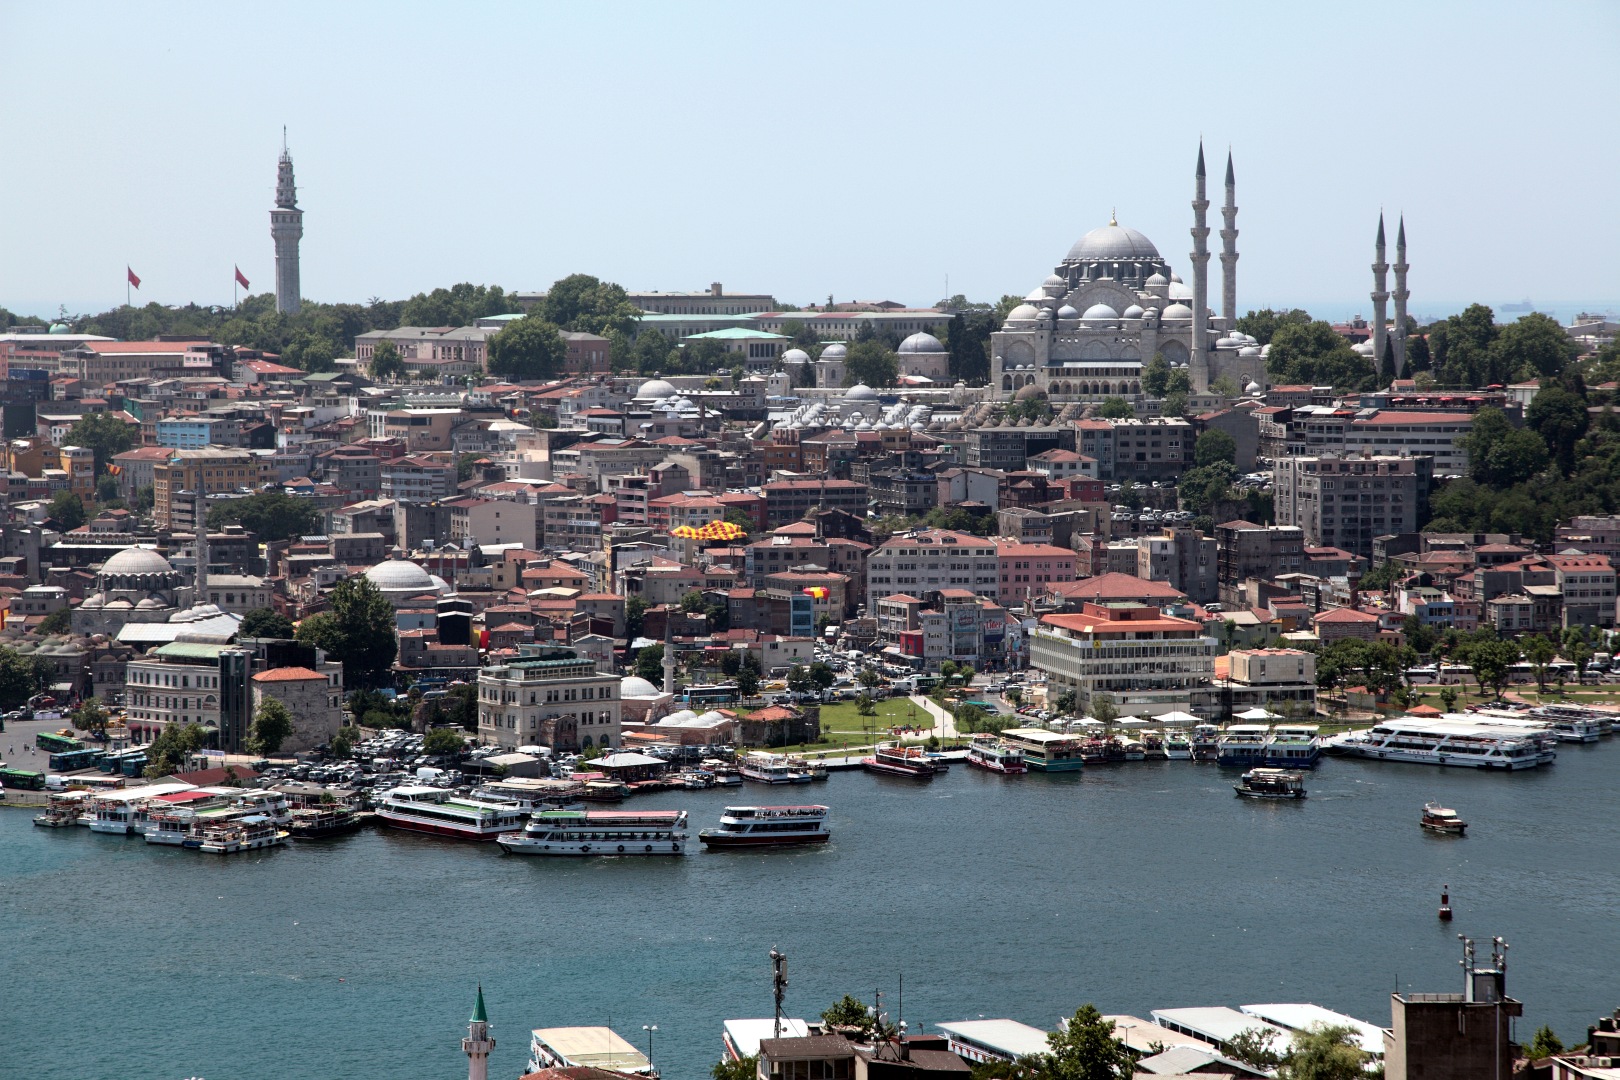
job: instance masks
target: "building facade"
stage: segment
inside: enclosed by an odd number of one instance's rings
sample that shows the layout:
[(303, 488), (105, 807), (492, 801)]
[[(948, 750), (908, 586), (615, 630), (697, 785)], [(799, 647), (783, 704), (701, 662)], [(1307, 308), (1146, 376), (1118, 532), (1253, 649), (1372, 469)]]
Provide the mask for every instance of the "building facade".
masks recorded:
[(527, 745), (543, 745), (561, 753), (620, 745), (621, 704), (619, 698), (619, 677), (598, 672), (593, 661), (567, 651), (526, 644), (519, 647), (519, 659), (484, 668), (478, 676), (480, 741), (511, 748)]
[(1209, 709), (1217, 643), (1198, 622), (1164, 615), (1156, 608), (1137, 605), (1106, 605), (1085, 603), (1079, 613), (1044, 616), (1034, 630), (1030, 648), (1032, 664), (1047, 673), (1049, 695), (1074, 690), (1079, 710), (1088, 712), (1097, 695), (1109, 694), (1121, 714), (1155, 715), (1173, 710)]
[(1277, 523), (1300, 528), (1307, 546), (1336, 547), (1369, 558), (1375, 536), (1415, 532), (1426, 511), (1434, 460), (1427, 457), (1364, 456), (1315, 456), (1278, 459), (1274, 472), (1274, 500)]

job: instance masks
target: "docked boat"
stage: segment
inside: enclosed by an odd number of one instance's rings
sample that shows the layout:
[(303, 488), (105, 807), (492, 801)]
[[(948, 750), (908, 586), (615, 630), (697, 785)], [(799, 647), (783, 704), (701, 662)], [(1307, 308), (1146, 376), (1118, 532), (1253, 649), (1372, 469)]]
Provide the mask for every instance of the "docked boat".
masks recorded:
[(1315, 767), (1323, 753), (1319, 727), (1315, 725), (1278, 725), (1272, 729), (1270, 738), (1265, 748), (1265, 761), (1269, 767), (1292, 769), (1310, 769)]
[(713, 773), (699, 769), (684, 771), (676, 775), (675, 779), (679, 780), (685, 790), (705, 790), (715, 786), (716, 781)]
[(830, 777), (830, 772), (825, 763), (818, 761), (813, 761), (797, 755), (793, 755), (788, 758), (789, 766), (807, 774), (812, 781), (827, 781)]
[(1261, 724), (1229, 725), (1218, 739), (1218, 765), (1251, 768), (1266, 766), (1268, 744), (1270, 740), (1270, 728)]
[(281, 829), (269, 815), (254, 814), (210, 826), (203, 832), (198, 850), (211, 854), (231, 854), (277, 846), (286, 842), (288, 832)]
[(1079, 746), (1079, 756), (1084, 764), (1100, 764), (1108, 762), (1108, 755), (1109, 743), (1100, 737), (1093, 737), (1082, 740)]
[(1191, 760), (1193, 756), (1193, 747), (1191, 739), (1185, 731), (1172, 730), (1166, 733), (1164, 745), (1167, 759), (1172, 760)]
[(725, 808), (719, 828), (702, 830), (698, 836), (705, 846), (717, 848), (800, 845), (826, 843), (831, 837), (826, 822), (828, 807), (820, 805), (801, 806), (749, 806)]
[(201, 829), (197, 810), (186, 807), (174, 807), (151, 816), (143, 836), (146, 843), (157, 845), (199, 847), (201, 843)]
[(610, 855), (680, 855), (687, 839), (687, 815), (685, 811), (659, 810), (655, 811), (542, 811), (531, 815), (521, 830), (500, 835), (497, 839), (503, 850), (512, 854), (554, 856)]
[(1023, 752), (1026, 764), (1030, 769), (1048, 772), (1081, 770), (1087, 761), (1082, 752), (1082, 741), (1074, 736), (1035, 728), (1010, 728), (1001, 732), (1001, 740)]
[(138, 808), (136, 804), (123, 799), (97, 798), (91, 806), (89, 826), (92, 832), (126, 836), (133, 832), (133, 824)]
[(1444, 807), (1434, 802), (1429, 802), (1424, 805), (1420, 826), (1426, 830), (1442, 834), (1463, 835), (1467, 827), (1466, 822), (1462, 820), (1455, 810)]
[(1220, 728), (1212, 724), (1199, 724), (1194, 727), (1191, 742), (1192, 759), (1196, 761), (1219, 761)]
[(812, 778), (809, 772), (795, 767), (786, 755), (774, 754), (767, 751), (751, 751), (738, 761), (738, 768), (742, 778), (753, 782), (771, 784), (808, 783)]
[(291, 836), (298, 839), (318, 839), (357, 831), (365, 821), (356, 809), (341, 803), (293, 811), (288, 830)]
[(1146, 754), (1143, 742), (1130, 735), (1121, 734), (1113, 736), (1111, 741), (1113, 746), (1109, 754), (1109, 761), (1124, 761), (1128, 762), (1145, 760)]
[(1334, 743), (1352, 755), (1376, 760), (1510, 771), (1534, 768), (1542, 763), (1542, 748), (1530, 734), (1452, 719), (1431, 719), (1407, 717), (1382, 722), (1371, 728), (1335, 737)]
[(1168, 760), (1169, 756), (1165, 737), (1160, 731), (1142, 731), (1141, 742), (1144, 752), (1144, 760)]
[(586, 782), (579, 796), (584, 802), (615, 803), (620, 802), (629, 797), (631, 790), (628, 785), (620, 781), (604, 779), (594, 779)]
[(1283, 800), (1304, 799), (1306, 795), (1302, 773), (1293, 771), (1258, 766), (1244, 773), (1239, 783), (1233, 786), (1238, 797), (1269, 800)]
[(877, 746), (872, 756), (862, 759), (863, 766), (869, 771), (918, 779), (932, 779), (940, 770), (939, 763), (932, 759), (919, 747), (912, 747), (892, 742), (883, 742)]
[(742, 777), (738, 768), (735, 764), (717, 759), (704, 759), (700, 764), (701, 769), (713, 774), (715, 778), (715, 785), (723, 787), (738, 786), (742, 783)]
[(47, 798), (47, 803), (43, 811), (34, 817), (33, 821), (36, 826), (50, 828), (59, 828), (75, 826), (84, 810), (84, 805), (90, 793), (85, 790), (50, 794)]
[(483, 841), (493, 840), (502, 834), (521, 830), (529, 814), (512, 804), (457, 798), (447, 789), (415, 785), (396, 788), (387, 792), (377, 810), (377, 818), (392, 827), (460, 839)]
[(1028, 771), (1022, 750), (1007, 743), (994, 734), (979, 734), (974, 736), (968, 748), (967, 762), (969, 766), (1008, 775), (1024, 774)]

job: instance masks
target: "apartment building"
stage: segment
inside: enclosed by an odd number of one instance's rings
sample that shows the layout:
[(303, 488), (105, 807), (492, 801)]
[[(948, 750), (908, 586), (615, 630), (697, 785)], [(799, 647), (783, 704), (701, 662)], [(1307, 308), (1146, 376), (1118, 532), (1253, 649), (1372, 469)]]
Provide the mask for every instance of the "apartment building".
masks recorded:
[(1228, 676), (1215, 684), (1220, 692), (1223, 718), (1257, 707), (1285, 716), (1307, 718), (1314, 716), (1316, 696), (1316, 656), (1308, 651), (1280, 648), (1232, 650), (1227, 657)]
[(1251, 578), (1269, 580), (1283, 574), (1303, 572), (1304, 531), (1297, 526), (1261, 526), (1241, 519), (1215, 526), (1215, 539), (1218, 549), (1216, 581), (1222, 586), (1236, 586)]
[(456, 494), (457, 470), (453, 463), (419, 455), (402, 457), (382, 463), (379, 469), (381, 497), (398, 501), (419, 503), (451, 498)]
[(964, 464), (969, 467), (1015, 471), (1024, 469), (1029, 458), (1056, 449), (1075, 450), (1075, 431), (1072, 427), (998, 425), (967, 429), (961, 433)]
[(1577, 515), (1566, 525), (1559, 525), (1555, 534), (1555, 545), (1560, 551), (1572, 546), (1589, 555), (1603, 555), (1613, 560), (1620, 557), (1620, 515)]
[(517, 544), (529, 550), (537, 549), (536, 527), (539, 514), (535, 505), (502, 499), (483, 499), (467, 497), (445, 503), (451, 510), (450, 528), (451, 540), (463, 548), (476, 544), (486, 545)]
[(1562, 598), (1562, 624), (1565, 628), (1595, 626), (1610, 628), (1616, 626), (1616, 571), (1606, 555), (1562, 554), (1544, 557), (1555, 573), (1557, 585)]
[(1427, 455), (1434, 459), (1434, 475), (1467, 475), (1468, 461), (1464, 443), (1472, 428), (1473, 413), (1349, 408), (1341, 406), (1308, 406), (1279, 412), (1267, 411), (1261, 422), (1261, 452), (1273, 457), (1355, 453), (1366, 451), (1378, 456)]
[(259, 482), (259, 467), (253, 454), (246, 450), (205, 448), (172, 451), (167, 461), (154, 463), (152, 470), (152, 485), (154, 492), (154, 519), (158, 529), (189, 531), (194, 530), (198, 501), (219, 493), (242, 494), (250, 492)]
[(1155, 715), (1174, 710), (1191, 711), (1195, 705), (1208, 709), (1218, 642), (1198, 622), (1164, 615), (1156, 608), (1142, 605), (1085, 603), (1079, 613), (1044, 616), (1034, 630), (1030, 646), (1031, 664), (1047, 673), (1049, 696), (1073, 689), (1080, 712), (1088, 711), (1097, 695), (1108, 693), (1122, 714)]
[(1191, 424), (1178, 418), (1108, 420), (1113, 429), (1114, 454), (1112, 476), (1108, 478), (1117, 481), (1130, 480), (1137, 483), (1176, 479), (1193, 466), (1194, 433)]
[(1057, 547), (1050, 544), (1024, 542), (1008, 538), (994, 538), (998, 569), (997, 599), (1002, 604), (1022, 603), (1027, 594), (1040, 595), (1048, 591), (1053, 584), (1075, 581), (1075, 552), (1071, 549)]
[(598, 672), (592, 659), (575, 655), (573, 651), (520, 643), (518, 660), (481, 669), (478, 679), (479, 715), (478, 740), (510, 748), (526, 745), (543, 745), (561, 753), (620, 745), (621, 707), (618, 676)]
[(1107, 420), (1076, 420), (1073, 424), (1076, 434), (1076, 442), (1074, 448), (1080, 455), (1094, 459), (1097, 464), (1096, 477), (1107, 482), (1114, 479), (1115, 453), (1115, 427)]
[(803, 519), (810, 511), (818, 509), (837, 509), (865, 518), (868, 508), (869, 490), (867, 485), (846, 480), (819, 479), (773, 481), (763, 485), (761, 490), (765, 501), (766, 527), (772, 529)]
[(1183, 527), (1165, 527), (1160, 535), (1139, 537), (1137, 541), (1136, 576), (1148, 581), (1165, 582), (1185, 594), (1197, 604), (1216, 600), (1218, 592), (1218, 561), (1216, 540), (1204, 536), (1199, 530)]
[(1310, 456), (1278, 459), (1275, 466), (1273, 491), (1277, 523), (1301, 528), (1307, 546), (1336, 547), (1369, 558), (1375, 536), (1416, 532), (1428, 500), (1434, 459), (1427, 456), (1394, 457), (1370, 455), (1356, 456)]
[(866, 601), (868, 612), (874, 611), (877, 599), (899, 593), (917, 595), (951, 588), (966, 589), (981, 595), (1000, 595), (1000, 562), (995, 541), (963, 533), (932, 529), (897, 535), (875, 549), (868, 555)]

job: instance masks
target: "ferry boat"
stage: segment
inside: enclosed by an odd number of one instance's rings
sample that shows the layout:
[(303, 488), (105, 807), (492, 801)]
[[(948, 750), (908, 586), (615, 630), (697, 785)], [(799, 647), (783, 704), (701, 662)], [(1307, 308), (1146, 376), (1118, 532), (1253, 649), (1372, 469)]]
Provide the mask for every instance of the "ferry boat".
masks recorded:
[(700, 769), (693, 769), (684, 771), (676, 775), (675, 779), (679, 780), (684, 788), (688, 790), (704, 790), (714, 787), (716, 782), (714, 774)]
[(717, 759), (706, 758), (700, 764), (701, 769), (713, 774), (715, 778), (715, 785), (724, 787), (741, 785), (742, 781), (741, 773), (735, 764)]
[(415, 785), (396, 788), (386, 793), (377, 811), (378, 819), (395, 828), (461, 839), (486, 841), (523, 828), (527, 814), (512, 804), (456, 798), (446, 789)]
[(680, 855), (687, 839), (687, 815), (685, 811), (656, 811), (542, 811), (531, 815), (521, 831), (502, 834), (496, 838), (503, 850), (512, 854), (561, 856), (582, 855)]
[(59, 828), (75, 826), (83, 812), (84, 804), (90, 793), (86, 791), (72, 791), (48, 795), (45, 809), (32, 819), (36, 826), (50, 828)]
[(1265, 765), (1270, 732), (1266, 725), (1231, 725), (1218, 737), (1218, 765), (1251, 768)]
[(1112, 738), (1114, 750), (1109, 756), (1109, 760), (1136, 761), (1144, 761), (1146, 754), (1144, 744), (1133, 736), (1121, 734)]
[(882, 742), (877, 746), (873, 755), (862, 759), (863, 766), (869, 771), (921, 779), (931, 779), (940, 771), (939, 764), (931, 758), (919, 747), (910, 747), (892, 742)]
[(144, 837), (145, 843), (159, 845), (200, 847), (201, 835), (198, 826), (198, 811), (184, 807), (174, 807), (151, 816)]
[(820, 805), (802, 806), (757, 806), (725, 807), (719, 828), (702, 830), (698, 835), (704, 845), (717, 848), (796, 845), (825, 843), (831, 838), (826, 823), (828, 807)]
[(1007, 775), (1023, 774), (1028, 771), (1022, 750), (1005, 742), (993, 734), (979, 734), (974, 736), (969, 746), (967, 760), (968, 765)]
[(1082, 755), (1081, 741), (1072, 736), (1035, 728), (1009, 728), (1001, 733), (1001, 739), (1009, 745), (1022, 751), (1028, 768), (1048, 772), (1081, 770), (1086, 760)]
[(812, 761), (801, 756), (793, 755), (788, 758), (789, 766), (798, 770), (807, 773), (812, 781), (827, 781), (830, 777), (830, 771), (824, 763), (817, 761)]
[(1504, 711), (1447, 715), (1446, 719), (1497, 729), (1509, 735), (1527, 738), (1535, 744), (1539, 761), (1543, 764), (1550, 764), (1556, 761), (1559, 735), (1553, 728), (1551, 722)]
[(1598, 722), (1593, 718), (1535, 710), (1522, 712), (1485, 708), (1478, 708), (1463, 715), (1469, 720), (1506, 726), (1550, 731), (1555, 740), (1582, 743), (1600, 741), (1601, 731)]
[(1407, 717), (1383, 722), (1371, 728), (1336, 737), (1334, 741), (1352, 755), (1378, 760), (1511, 771), (1534, 768), (1542, 763), (1541, 750), (1534, 738), (1498, 727), (1444, 719), (1438, 720)]
[(1319, 727), (1314, 725), (1278, 725), (1272, 729), (1270, 739), (1265, 748), (1265, 763), (1271, 767), (1295, 769), (1310, 769), (1315, 767), (1323, 753)]
[(203, 834), (199, 850), (211, 854), (230, 854), (276, 846), (285, 843), (289, 833), (278, 828), (277, 823), (269, 815), (253, 814), (226, 823), (210, 826)]
[(763, 751), (751, 751), (738, 761), (739, 773), (743, 779), (764, 784), (806, 783), (812, 780), (810, 773), (795, 767), (787, 756)]
[(1100, 764), (1108, 761), (1109, 743), (1099, 737), (1091, 737), (1083, 740), (1079, 746), (1079, 752), (1082, 762), (1088, 764)]
[(1563, 720), (1581, 720), (1589, 722), (1596, 730), (1599, 737), (1607, 736), (1613, 734), (1615, 718), (1615, 713), (1606, 710), (1575, 705), (1554, 703), (1541, 705), (1530, 711), (1533, 716), (1552, 720), (1556, 723)]
[(628, 785), (620, 781), (605, 779), (594, 779), (585, 782), (579, 798), (587, 802), (599, 802), (618, 803), (629, 797), (631, 790)]
[(359, 812), (352, 807), (340, 804), (294, 810), (288, 831), (292, 837), (300, 839), (318, 839), (355, 831), (361, 827), (364, 821)]
[(1144, 751), (1144, 760), (1168, 760), (1169, 756), (1167, 748), (1165, 736), (1157, 731), (1142, 731), (1141, 743)]
[(1426, 830), (1442, 834), (1463, 835), (1467, 827), (1466, 822), (1462, 820), (1455, 810), (1441, 806), (1433, 801), (1425, 804), (1419, 825)]
[(1301, 773), (1292, 771), (1259, 766), (1244, 773), (1239, 783), (1233, 786), (1238, 797), (1271, 800), (1283, 800), (1304, 799), (1306, 794)]
[(138, 808), (133, 802), (123, 799), (95, 799), (91, 807), (89, 826), (92, 832), (126, 836), (132, 834), (134, 820)]
[(1193, 756), (1193, 745), (1190, 737), (1186, 732), (1177, 730), (1168, 731), (1165, 737), (1165, 750), (1168, 760), (1191, 760)]
[(1214, 724), (1199, 724), (1194, 727), (1191, 743), (1192, 759), (1198, 761), (1219, 761), (1219, 749), (1220, 729)]

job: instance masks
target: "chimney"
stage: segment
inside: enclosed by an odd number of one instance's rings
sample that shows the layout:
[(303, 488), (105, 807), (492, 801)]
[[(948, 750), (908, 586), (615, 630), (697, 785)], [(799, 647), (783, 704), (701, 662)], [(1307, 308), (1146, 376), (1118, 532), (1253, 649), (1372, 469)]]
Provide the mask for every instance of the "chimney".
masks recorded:
[(723, 296), (723, 290), (722, 283), (718, 282), (713, 282), (710, 286), (710, 295), (717, 298)]

